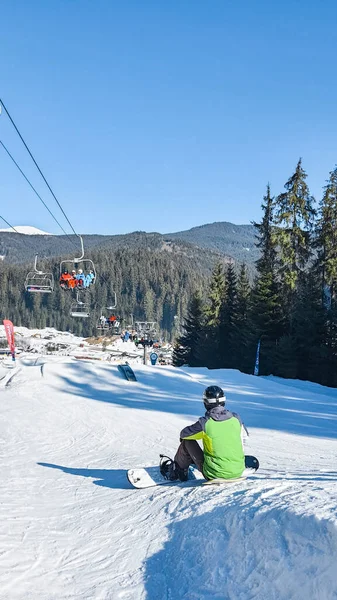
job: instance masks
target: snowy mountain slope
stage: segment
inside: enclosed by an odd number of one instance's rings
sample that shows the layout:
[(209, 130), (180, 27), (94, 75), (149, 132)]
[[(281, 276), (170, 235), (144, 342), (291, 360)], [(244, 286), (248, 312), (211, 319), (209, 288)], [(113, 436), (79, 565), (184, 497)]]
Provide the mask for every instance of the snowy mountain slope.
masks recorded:
[(31, 226), (14, 226), (15, 231), (11, 228), (0, 229), (0, 232), (19, 233), (26, 235), (54, 235), (41, 230), (35, 227)]
[[(337, 526), (336, 501), (337, 493), (336, 442), (337, 392), (314, 384), (252, 377), (233, 371), (215, 371), (134, 365), (138, 383), (123, 380), (116, 366), (48, 357), (37, 362), (25, 359), (19, 362), (20, 369), (7, 388), (0, 387), (0, 409), (2, 446), (0, 492), (0, 598), (35, 600), (93, 599), (106, 600), (202, 600), (206, 599), (257, 600), (332, 600), (337, 597)], [(180, 429), (202, 413), (201, 394), (204, 386), (215, 382), (225, 388), (229, 407), (242, 415), (250, 431), (248, 452), (260, 457), (261, 469), (255, 479), (231, 484), (230, 488), (191, 486), (189, 482), (177, 487), (163, 486), (142, 491), (132, 489), (125, 478), (128, 467), (157, 464), (159, 452), (173, 454), (178, 443)]]

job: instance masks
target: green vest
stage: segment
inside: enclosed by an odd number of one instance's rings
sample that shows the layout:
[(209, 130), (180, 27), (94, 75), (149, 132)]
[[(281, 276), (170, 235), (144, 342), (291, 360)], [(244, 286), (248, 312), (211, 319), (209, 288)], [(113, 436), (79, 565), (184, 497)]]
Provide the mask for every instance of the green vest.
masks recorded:
[(239, 421), (235, 416), (231, 418), (223, 421), (217, 421), (210, 418), (206, 421), (205, 430), (203, 433), (204, 457), (203, 472), (206, 478), (210, 479), (217, 478), (233, 478), (241, 476), (245, 468), (245, 461), (243, 447), (241, 437), (241, 425)]

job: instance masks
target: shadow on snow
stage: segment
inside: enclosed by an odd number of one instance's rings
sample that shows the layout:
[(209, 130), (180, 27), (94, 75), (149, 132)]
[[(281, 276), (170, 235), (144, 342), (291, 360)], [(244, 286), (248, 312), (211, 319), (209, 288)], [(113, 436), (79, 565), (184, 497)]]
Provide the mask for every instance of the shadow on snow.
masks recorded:
[(90, 364), (76, 363), (67, 365), (71, 372), (67, 375), (56, 374), (62, 381), (64, 391), (73, 393), (78, 396), (127, 408), (156, 411), (191, 416), (195, 419), (203, 413), (203, 407), (201, 399), (203, 388), (214, 383), (221, 386), (225, 391), (228, 409), (238, 412), (248, 427), (266, 428), (301, 435), (337, 438), (337, 390), (306, 382), (281, 381), (276, 378), (258, 378), (235, 371), (220, 370), (216, 371), (185, 369), (144, 369), (137, 372), (137, 382), (128, 382), (117, 372), (117, 366), (100, 368)]
[[(189, 510), (177, 520), (173, 520), (168, 526), (169, 538), (160, 549), (146, 560), (145, 582), (146, 600), (165, 600), (169, 598), (176, 600), (221, 600), (232, 598), (253, 598), (257, 597), (286, 599), (291, 598), (310, 598), (314, 600), (331, 596), (331, 590), (337, 587), (337, 573), (335, 567), (335, 553), (337, 545), (336, 530), (330, 520), (292, 513), (282, 507), (271, 507), (266, 504), (259, 508), (254, 504), (254, 496), (248, 499), (244, 490), (239, 490), (230, 495), (223, 493), (225, 507), (219, 506), (200, 515), (193, 515)], [(308, 573), (315, 574), (308, 578)]]
[[(67, 474), (94, 479), (93, 483), (98, 486), (116, 489), (133, 489), (136, 493), (144, 492), (148, 492), (149, 488), (140, 489), (136, 490), (129, 482), (127, 478), (127, 469), (103, 469), (75, 468), (67, 467), (50, 463), (38, 462), (38, 466), (59, 470)], [(287, 472), (286, 476), (276, 473), (265, 478), (261, 475), (256, 477), (252, 476), (246, 480), (245, 484), (254, 484), (254, 479), (259, 482), (262, 480), (267, 482), (274, 481), (314, 481), (318, 482), (323, 481), (337, 481), (337, 472), (329, 471), (325, 473), (293, 473)], [(181, 488), (196, 487), (202, 484), (203, 480), (196, 479), (179, 484)]]
[(38, 462), (37, 464), (40, 466), (59, 470), (67, 474), (95, 479), (94, 484), (99, 486), (117, 489), (134, 489), (127, 479), (127, 469), (98, 469), (76, 468), (72, 468), (50, 463)]

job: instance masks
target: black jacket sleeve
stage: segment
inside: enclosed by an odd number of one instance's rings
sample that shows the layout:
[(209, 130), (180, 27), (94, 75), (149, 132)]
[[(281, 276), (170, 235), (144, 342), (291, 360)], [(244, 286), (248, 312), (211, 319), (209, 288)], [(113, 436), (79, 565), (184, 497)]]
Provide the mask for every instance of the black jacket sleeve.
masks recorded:
[(203, 429), (201, 421), (201, 419), (200, 418), (197, 422), (191, 425), (184, 428), (180, 433), (180, 439), (182, 440), (187, 438), (192, 439), (201, 439), (202, 437)]

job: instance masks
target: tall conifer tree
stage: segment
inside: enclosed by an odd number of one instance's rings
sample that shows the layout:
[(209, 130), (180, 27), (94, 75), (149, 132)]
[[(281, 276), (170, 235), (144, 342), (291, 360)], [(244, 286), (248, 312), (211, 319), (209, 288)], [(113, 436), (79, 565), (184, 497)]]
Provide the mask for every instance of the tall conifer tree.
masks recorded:
[(237, 280), (237, 313), (234, 325), (237, 334), (233, 336), (233, 351), (237, 361), (237, 368), (245, 371), (249, 370), (250, 364), (250, 354), (249, 350), (250, 344), (249, 317), (251, 297), (251, 288), (248, 276), (246, 264), (242, 264), (239, 273)]
[(284, 332), (284, 320), (280, 287), (277, 281), (276, 272), (276, 263), (277, 259), (274, 217), (274, 199), (271, 195), (269, 183), (262, 203), (263, 217), (261, 223), (253, 223), (256, 229), (257, 245), (261, 252), (261, 257), (256, 263), (258, 273), (252, 295), (250, 318), (251, 340), (252, 349), (251, 356), (251, 372), (253, 368), (253, 363), (258, 340), (261, 340), (260, 359), (260, 374), (270, 374), (273, 370), (275, 348), (278, 340)]
[(270, 272), (275, 268), (276, 257), (275, 236), (273, 231), (274, 219), (274, 199), (271, 195), (270, 185), (268, 183), (266, 193), (263, 199), (264, 201), (261, 206), (263, 213), (263, 217), (261, 223), (252, 222), (256, 230), (256, 236), (257, 240), (256, 245), (261, 251), (261, 257), (256, 262), (256, 267), (259, 274), (266, 272)]
[(328, 290), (328, 296), (333, 306), (336, 300), (337, 284), (337, 167), (330, 173), (330, 177), (324, 190), (324, 194), (319, 207), (316, 231), (316, 245), (318, 249), (318, 258), (317, 263), (321, 278), (323, 291), (327, 286)]
[(184, 324), (184, 333), (178, 338), (174, 348), (173, 357), (173, 364), (176, 366), (181, 366), (185, 364), (192, 367), (203, 366), (202, 356), (203, 352), (204, 314), (204, 307), (200, 293), (196, 292), (192, 297)]
[(237, 332), (236, 326), (238, 319), (238, 305), (237, 282), (234, 266), (230, 264), (227, 269), (226, 278), (226, 292), (221, 305), (219, 316), (219, 324), (217, 333), (218, 341), (218, 349), (217, 364), (218, 368), (237, 368), (237, 356), (234, 356), (235, 346), (235, 336)]
[(277, 197), (275, 203), (275, 224), (279, 226), (275, 231), (279, 252), (279, 274), (286, 290), (291, 293), (295, 290), (299, 274), (305, 271), (311, 251), (311, 239), (310, 235), (313, 227), (315, 211), (313, 207), (314, 200), (310, 193), (309, 188), (306, 182), (307, 175), (302, 166), (301, 158), (297, 164), (295, 172), (289, 179), (284, 186), (286, 190)]
[(219, 341), (217, 333), (218, 332), (220, 308), (224, 298), (225, 292), (225, 278), (222, 263), (218, 262), (215, 266), (213, 270), (209, 286), (208, 301), (205, 308), (205, 332), (203, 344), (203, 350), (204, 364), (209, 368), (214, 368), (217, 364), (217, 358), (219, 350)]

